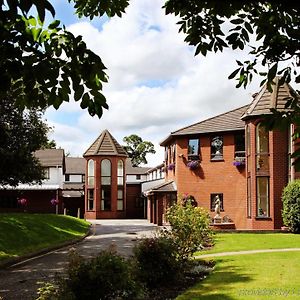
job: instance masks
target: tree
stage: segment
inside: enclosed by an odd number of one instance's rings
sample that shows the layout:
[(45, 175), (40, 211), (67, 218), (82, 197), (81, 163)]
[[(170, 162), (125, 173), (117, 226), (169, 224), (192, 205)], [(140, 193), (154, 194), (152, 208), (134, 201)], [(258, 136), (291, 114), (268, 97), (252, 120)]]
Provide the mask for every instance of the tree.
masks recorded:
[(25, 183), (40, 182), (44, 175), (43, 170), (38, 160), (34, 155), (33, 152), (39, 149), (42, 145), (47, 144), (48, 140), (47, 137), (48, 127), (41, 119), (42, 113), (40, 110), (34, 109), (23, 110), (17, 106), (13, 97), (8, 96), (4, 98), (0, 98), (0, 185), (10, 185), (15, 186), (19, 183)]
[[(0, 0), (0, 51), (1, 55), (0, 62), (0, 98), (6, 98), (8, 90), (20, 108), (27, 107), (44, 108), (53, 105), (57, 110), (63, 101), (69, 101), (72, 95), (75, 101), (80, 101), (81, 108), (87, 109), (91, 116), (96, 115), (101, 118), (103, 108), (108, 108), (105, 98), (101, 92), (103, 83), (107, 81), (105, 68), (99, 56), (88, 49), (80, 36), (76, 37), (66, 30), (64, 26), (60, 27), (60, 21), (55, 20), (47, 26), (45, 22), (45, 16), (48, 11), (54, 19), (55, 11), (49, 0), (38, 1), (34, 0)], [(102, 14), (114, 15), (116, 9), (121, 15), (122, 7), (117, 4), (125, 1), (114, 1), (110, 3), (101, 0), (98, 4), (95, 15), (104, 15)], [(89, 10), (89, 5), (87, 1), (75, 1), (75, 7), (78, 15), (85, 15)], [(30, 15), (36, 10), (36, 17)]]
[(123, 146), (131, 159), (132, 165), (135, 167), (139, 166), (141, 163), (146, 164), (147, 164), (146, 155), (149, 153), (155, 154), (156, 152), (154, 149), (154, 144), (148, 141), (143, 141), (142, 138), (137, 135), (133, 134), (132, 135), (124, 137), (123, 140), (127, 145)]
[[(226, 48), (230, 48), (233, 50), (249, 50), (249, 59), (243, 62), (237, 61), (238, 67), (229, 77), (238, 79), (237, 87), (246, 86), (252, 80), (253, 74), (259, 74), (265, 77), (262, 83), (267, 82), (269, 90), (272, 89), (271, 85), (272, 81), (277, 74), (282, 76), (281, 82), (290, 82), (293, 74), (295, 77), (295, 82), (300, 84), (300, 76), (298, 68), (300, 63), (300, 5), (297, 1), (293, 2), (269, 1), (241, 1), (234, 0), (230, 1), (172, 0), (167, 0), (164, 6), (167, 14), (176, 14), (181, 20), (177, 23), (181, 26), (178, 30), (186, 34), (185, 42), (196, 47), (195, 55), (201, 54), (205, 57), (208, 52), (221, 52)], [(290, 65), (280, 68), (279, 64), (290, 59)], [(265, 72), (259, 72), (257, 68), (259, 64), (266, 68)]]

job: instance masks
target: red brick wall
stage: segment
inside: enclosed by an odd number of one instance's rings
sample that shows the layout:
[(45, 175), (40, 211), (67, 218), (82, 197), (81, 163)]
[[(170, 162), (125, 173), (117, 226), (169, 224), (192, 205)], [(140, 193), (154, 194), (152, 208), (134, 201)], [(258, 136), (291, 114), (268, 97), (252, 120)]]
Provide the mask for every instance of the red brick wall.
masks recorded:
[[(118, 160), (122, 159), (124, 163), (124, 169), (125, 167), (125, 161), (124, 157), (110, 156), (94, 156), (90, 157), (86, 157), (87, 163), (89, 159), (93, 159), (95, 162), (95, 177), (94, 200), (94, 211), (87, 211), (87, 197), (88, 193), (87, 192), (88, 186), (86, 183), (85, 198), (85, 207), (86, 209), (85, 218), (89, 219), (90, 217), (91, 219), (98, 218), (96, 219), (125, 218), (126, 216), (126, 183), (124, 186), (124, 211), (117, 211), (117, 188), (118, 190), (117, 181), (117, 168)], [(111, 162), (111, 211), (102, 211), (101, 208), (101, 163), (103, 159), (109, 159)], [(86, 182), (88, 182), (88, 178), (87, 165), (86, 166)], [(126, 170), (123, 178), (125, 179)]]
[[(210, 194), (215, 193), (223, 193), (224, 212), (220, 212), (222, 217), (228, 215), (235, 223), (237, 229), (247, 228), (246, 191), (246, 186), (245, 167), (237, 167), (233, 166), (235, 146), (234, 145), (234, 133), (226, 133), (222, 135), (223, 137), (223, 161), (211, 161), (211, 135), (200, 135), (201, 161), (201, 165), (199, 169), (192, 171), (186, 166), (187, 162), (187, 154), (188, 138), (184, 137), (177, 139), (175, 176), (168, 171), (167, 179), (175, 179), (179, 197), (186, 193), (193, 195), (200, 206), (210, 209)], [(216, 215), (212, 211), (211, 216)], [(183, 158), (179, 156), (183, 153)]]
[(280, 229), (282, 225), (281, 208), (282, 210), (281, 194), (288, 181), (287, 146), (287, 132), (276, 130), (269, 132), (269, 185), (269, 194), (270, 218), (262, 219), (256, 217), (257, 208), (256, 177), (257, 177), (255, 155), (256, 147), (256, 125), (259, 120), (253, 120), (248, 122), (251, 129), (251, 158), (249, 171), (251, 175), (251, 191), (252, 213), (252, 217), (249, 221), (248, 228), (253, 229), (267, 230)]

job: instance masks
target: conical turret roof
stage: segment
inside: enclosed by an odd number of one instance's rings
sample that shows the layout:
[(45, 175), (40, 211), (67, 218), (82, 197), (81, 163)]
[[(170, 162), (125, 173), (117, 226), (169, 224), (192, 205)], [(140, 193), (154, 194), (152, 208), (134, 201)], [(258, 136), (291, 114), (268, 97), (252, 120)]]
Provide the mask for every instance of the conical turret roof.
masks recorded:
[(279, 76), (274, 79), (275, 84), (271, 86), (273, 90), (271, 93), (267, 88), (266, 83), (262, 88), (259, 93), (256, 94), (253, 100), (243, 115), (241, 119), (244, 120), (249, 117), (259, 116), (263, 115), (272, 114), (271, 109), (275, 109), (279, 111), (283, 111), (286, 110), (285, 106), (288, 100), (295, 97), (299, 98), (299, 96), (296, 92), (290, 85), (286, 83), (279, 85)]
[(126, 157), (128, 156), (125, 150), (116, 140), (110, 133), (108, 130), (104, 130), (83, 155), (84, 157), (89, 156), (122, 156)]

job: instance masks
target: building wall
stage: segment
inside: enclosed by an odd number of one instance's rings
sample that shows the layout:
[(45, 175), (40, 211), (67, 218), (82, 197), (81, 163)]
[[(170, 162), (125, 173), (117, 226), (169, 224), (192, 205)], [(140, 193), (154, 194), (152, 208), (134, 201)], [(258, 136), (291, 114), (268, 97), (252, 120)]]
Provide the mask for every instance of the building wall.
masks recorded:
[(288, 184), (288, 133), (285, 131), (274, 130), (269, 132), (269, 173), (265, 175), (269, 177), (269, 204), (270, 214), (269, 218), (261, 218), (257, 217), (257, 192), (256, 179), (258, 175), (256, 169), (256, 157), (255, 153), (256, 149), (256, 127), (259, 121), (256, 119), (248, 122), (250, 128), (251, 144), (251, 158), (248, 167), (248, 176), (251, 176), (251, 218), (248, 219), (248, 229), (254, 229), (267, 230), (280, 229), (283, 224), (281, 215), (282, 205), (281, 197), (283, 189)]
[[(90, 219), (101, 219), (122, 218), (126, 218), (126, 185), (124, 180), (124, 211), (117, 211), (117, 194), (118, 190), (117, 179), (117, 166), (119, 159), (123, 160), (124, 166), (125, 173), (126, 175), (125, 164), (125, 160), (123, 157), (109, 156), (94, 156), (92, 157), (86, 157), (87, 163), (89, 159), (93, 159), (95, 162), (95, 174), (94, 197), (94, 209), (91, 211), (88, 210), (87, 202), (88, 188), (88, 175), (87, 164), (86, 166), (86, 170), (85, 201), (85, 218)], [(101, 210), (101, 163), (103, 159), (109, 159), (111, 162), (111, 210), (107, 211)]]
[[(7, 207), (0, 207), (0, 212), (22, 212), (24, 211), (34, 213), (56, 213), (56, 206), (51, 204), (52, 199), (59, 199), (58, 210), (59, 213), (63, 213), (63, 203), (61, 193), (61, 191), (49, 190), (34, 190), (30, 191), (26, 190), (22, 191), (14, 190), (1, 190), (0, 197), (1, 203), (5, 199), (15, 200), (10, 202), (14, 205)], [(23, 198), (27, 199), (28, 203), (25, 207), (22, 206), (17, 203), (17, 200)]]
[(201, 159), (200, 168), (191, 171), (186, 165), (188, 161), (188, 137), (176, 138), (176, 151), (175, 170), (167, 170), (167, 180), (175, 180), (179, 197), (186, 193), (192, 195), (196, 198), (198, 205), (208, 209), (212, 217), (216, 214), (210, 211), (211, 194), (222, 193), (224, 209), (221, 213), (222, 217), (228, 215), (235, 223), (237, 229), (247, 228), (246, 193), (246, 184), (245, 167), (235, 167), (233, 163), (235, 155), (234, 133), (227, 133), (223, 134), (218, 134), (223, 136), (223, 161), (211, 161), (211, 135), (200, 135), (200, 151)]
[[(126, 182), (129, 183), (140, 183), (146, 180), (147, 178), (148, 177), (144, 174), (135, 174), (133, 175), (126, 175)], [(140, 177), (139, 179), (136, 177)]]
[(126, 218), (142, 218), (146, 217), (145, 200), (141, 196), (141, 184), (127, 184), (126, 187)]
[(63, 183), (64, 179), (63, 170), (62, 166), (59, 166), (55, 167), (49, 167), (49, 179), (47, 179), (43, 180), (43, 184), (47, 185), (50, 184), (57, 184), (62, 188)]

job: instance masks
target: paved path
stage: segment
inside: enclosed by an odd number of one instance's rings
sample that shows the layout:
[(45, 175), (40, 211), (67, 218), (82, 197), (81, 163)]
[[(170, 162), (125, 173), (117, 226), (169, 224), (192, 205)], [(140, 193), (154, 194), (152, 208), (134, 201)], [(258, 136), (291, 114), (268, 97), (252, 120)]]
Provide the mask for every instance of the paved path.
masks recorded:
[(218, 253), (206, 254), (195, 256), (196, 259), (206, 258), (217, 257), (227, 256), (238, 255), (243, 255), (261, 253), (266, 253), (281, 252), (300, 251), (300, 248), (286, 248), (284, 249), (268, 249), (250, 250), (244, 251), (226, 252)]
[(62, 272), (66, 267), (68, 259), (68, 253), (71, 248), (75, 248), (80, 255), (89, 258), (94, 256), (102, 249), (106, 249), (113, 244), (119, 253), (125, 256), (131, 255), (133, 246), (139, 238), (151, 235), (156, 231), (158, 227), (151, 224), (146, 220), (98, 220), (96, 221), (91, 221), (92, 225), (92, 235), (89, 236), (80, 243), (37, 257), (15, 265), (0, 271), (0, 299), (9, 300), (19, 300), (36, 299), (36, 291), (38, 286), (37, 282), (48, 281), (52, 279), (57, 272)]

